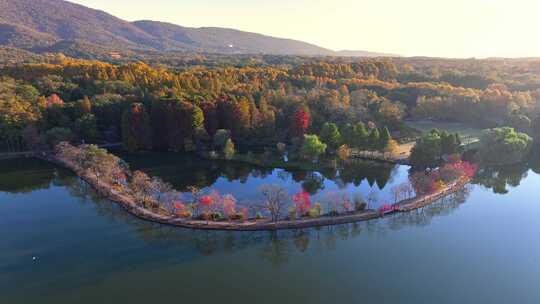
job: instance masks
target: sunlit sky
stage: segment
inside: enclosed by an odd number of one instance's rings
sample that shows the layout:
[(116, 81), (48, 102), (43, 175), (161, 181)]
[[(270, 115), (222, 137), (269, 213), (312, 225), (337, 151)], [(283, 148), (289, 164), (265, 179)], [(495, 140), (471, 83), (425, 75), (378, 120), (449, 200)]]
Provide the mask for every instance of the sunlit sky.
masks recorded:
[(406, 56), (475, 57), (540, 57), (540, 0), (514, 0), (510, 1), (494, 0), (281, 0), (265, 1), (257, 0), (70, 0), (76, 3), (102, 10), (129, 21), (144, 19), (169, 22), (184, 26), (196, 27), (211, 26), (232, 28), (279, 37), (297, 39), (334, 50), (351, 49), (395, 53)]

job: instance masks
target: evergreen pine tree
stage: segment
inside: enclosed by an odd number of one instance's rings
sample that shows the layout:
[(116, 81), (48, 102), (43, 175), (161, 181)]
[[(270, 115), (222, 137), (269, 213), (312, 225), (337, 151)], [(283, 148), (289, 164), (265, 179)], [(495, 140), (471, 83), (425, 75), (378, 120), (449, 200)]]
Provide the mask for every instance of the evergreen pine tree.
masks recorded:
[(381, 144), (380, 146), (382, 147), (386, 147), (388, 143), (392, 138), (389, 129), (386, 127), (385, 126), (381, 134), (380, 140)]
[(357, 123), (355, 126), (355, 137), (354, 146), (363, 149), (369, 148), (369, 133), (368, 131), (363, 123)]
[(369, 136), (369, 146), (373, 149), (379, 149), (380, 147), (380, 133), (378, 129), (379, 128), (373, 128)]

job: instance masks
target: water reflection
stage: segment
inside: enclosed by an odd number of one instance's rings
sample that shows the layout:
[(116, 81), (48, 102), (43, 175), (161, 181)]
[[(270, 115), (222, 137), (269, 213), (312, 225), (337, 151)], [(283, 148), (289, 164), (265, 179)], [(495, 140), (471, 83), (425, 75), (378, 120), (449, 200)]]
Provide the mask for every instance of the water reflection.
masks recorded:
[[(24, 187), (5, 186), (4, 182), (24, 178), (15, 169), (3, 170), (9, 162), (0, 162), (0, 223), (0, 303), (75, 303), (80, 298), (88, 299), (86, 303), (97, 302), (102, 296), (124, 298), (131, 294), (133, 303), (152, 302), (134, 293), (133, 286), (146, 286), (167, 300), (181, 297), (200, 302), (200, 295), (209, 290), (218, 297), (239, 296), (229, 288), (220, 289), (224, 281), (253, 286), (255, 296), (268, 293), (268, 282), (272, 282), (271, 289), (287, 292), (288, 279), (294, 279), (288, 299), (325, 287), (345, 295), (352, 290), (360, 296), (353, 301), (375, 302), (390, 289), (397, 291), (391, 302), (417, 303), (418, 299), (403, 301), (412, 290), (423, 289), (435, 291), (431, 298), (440, 299), (447, 295), (448, 290), (442, 282), (449, 282), (469, 292), (477, 291), (482, 296), (492, 291), (491, 284), (482, 289), (486, 277), (494, 277), (502, 294), (511, 294), (509, 287), (523, 295), (530, 294), (528, 289), (517, 289), (537, 280), (539, 271), (531, 257), (539, 251), (534, 240), (535, 222), (538, 211), (534, 203), (526, 200), (533, 191), (538, 177), (523, 169), (486, 174), (488, 181), (503, 180), (507, 190), (519, 179), (529, 175), (528, 182), (521, 181), (520, 191), (512, 191), (505, 197), (491, 195), (486, 191), (475, 191), (467, 210), (444, 220), (438, 220), (453, 213), (465, 203), (471, 190), (485, 186), (480, 183), (414, 212), (389, 215), (382, 219), (345, 225), (273, 232), (237, 232), (197, 231), (146, 222), (132, 216), (116, 205), (101, 198), (81, 180), (69, 172), (45, 164), (29, 165), (25, 171), (30, 178), (24, 180)], [(319, 192), (329, 189), (329, 173), (307, 172), (301, 183), (307, 188)], [(346, 176), (344, 169), (336, 169), (333, 182), (353, 188), (355, 181), (366, 190), (368, 181), (364, 174)], [(292, 183), (293, 170), (268, 171), (264, 169), (251, 169), (249, 176), (260, 175)], [(322, 294), (309, 300), (315, 304), (332, 301), (333, 293), (327, 298)], [(395, 169), (386, 178), (387, 187), (397, 179)], [(408, 263), (421, 256), (424, 262), (415, 264), (413, 272)], [(532, 170), (539, 173), (539, 163), (530, 162)], [(373, 186), (385, 181), (371, 176)], [(500, 225), (500, 218), (511, 219), (508, 225)], [(463, 273), (469, 273), (468, 277), (476, 280), (463, 282)], [(456, 226), (465, 229), (467, 234), (456, 233)], [(219, 180), (227, 180), (219, 169)], [(508, 208), (508, 201), (520, 208)], [(35, 263), (31, 261), (34, 254), (40, 259)], [(518, 281), (510, 279), (517, 276), (525, 278)], [(462, 299), (452, 299), (447, 303), (455, 303)], [(429, 229), (415, 229), (429, 224)], [(519, 241), (514, 242), (516, 233), (520, 235)], [(512, 256), (512, 264), (504, 263)], [(21, 295), (28, 295), (30, 299), (21, 299)], [(462, 256), (463, 248), (467, 248), (467, 254)], [(477, 224), (482, 216), (482, 225)], [(251, 186), (249, 177), (246, 183)]]
[[(10, 192), (30, 191), (38, 189), (45, 189), (50, 186), (63, 187), (82, 205), (91, 205), (98, 215), (109, 219), (116, 223), (120, 222), (129, 226), (143, 240), (153, 245), (157, 243), (162, 244), (187, 246), (199, 254), (207, 256), (222, 252), (229, 252), (251, 246), (260, 246), (260, 257), (271, 262), (276, 265), (286, 264), (290, 254), (307, 251), (311, 247), (317, 247), (332, 251), (338, 242), (358, 237), (363, 233), (374, 234), (383, 233), (388, 230), (398, 230), (409, 226), (428, 225), (433, 217), (447, 215), (464, 203), (469, 192), (469, 188), (445, 198), (436, 203), (412, 212), (395, 214), (379, 220), (352, 224), (309, 229), (267, 232), (235, 232), (201, 231), (189, 230), (143, 221), (132, 216), (116, 205), (101, 197), (83, 181), (69, 172), (48, 166), (42, 168), (43, 164), (38, 163), (35, 169), (25, 171), (38, 172), (42, 174), (30, 174), (31, 178), (25, 179), (25, 186), (14, 189), (7, 187), (1, 191)], [(309, 172), (302, 180), (306, 188), (315, 191), (322, 188), (320, 180), (324, 177)], [(17, 177), (19, 173), (13, 169), (1, 174), (3, 180), (9, 180)], [(246, 174), (251, 174), (259, 171), (247, 170), (240, 170)], [(37, 164), (33, 162), (26, 168), (31, 168)]]
[(510, 188), (515, 188), (519, 186), (524, 179), (526, 179), (531, 171), (537, 174), (540, 174), (540, 150), (536, 149), (531, 154), (531, 155), (527, 161), (519, 164), (510, 165), (495, 167), (490, 167), (480, 168), (475, 178), (474, 178), (473, 183), (484, 187), (491, 190), (493, 193), (500, 194), (505, 194), (509, 193)]
[[(328, 251), (335, 248), (337, 242), (358, 237), (363, 233), (377, 234), (412, 226), (428, 226), (433, 218), (450, 214), (465, 202), (473, 186), (464, 189), (424, 208), (407, 213), (393, 214), (380, 220), (344, 225), (300, 230), (269, 232), (251, 232), (247, 233), (187, 230), (143, 221), (132, 216), (116, 205), (101, 197), (81, 179), (66, 171), (36, 160), (23, 160), (15, 162), (2, 162), (3, 169), (0, 175), (0, 191), (11, 193), (26, 193), (52, 186), (65, 188), (80, 204), (91, 205), (99, 216), (128, 225), (143, 240), (151, 244), (160, 243), (175, 244), (187, 246), (199, 254), (207, 256), (222, 252), (229, 252), (250, 246), (260, 246), (260, 257), (278, 265), (285, 264), (289, 255), (295, 252), (305, 252), (311, 247), (321, 247)], [(392, 177), (392, 166), (377, 166), (378, 171), (370, 164), (359, 162), (346, 167), (323, 173), (288, 170), (279, 171), (278, 177), (286, 181), (290, 177), (299, 182), (306, 191), (313, 194), (325, 188), (325, 179), (332, 177), (337, 184), (346, 185), (350, 183), (358, 187), (365, 178), (369, 184), (376, 184), (380, 187), (384, 187)], [(210, 163), (208, 167), (201, 168), (197, 171), (186, 170), (198, 180), (201, 186), (211, 184), (223, 175), (230, 180), (245, 180), (250, 176), (265, 177), (272, 173), (273, 169), (255, 168), (246, 165)], [(508, 187), (517, 187), (522, 179), (526, 178), (529, 168), (527, 164), (495, 169), (482, 169), (474, 183), (490, 189), (497, 193), (508, 193)], [(136, 163), (142, 167), (146, 167), (150, 171), (160, 171), (160, 175), (175, 178), (179, 173), (178, 168), (186, 166), (186, 162), (177, 165), (172, 161), (160, 166)], [(533, 169), (538, 171), (538, 162), (532, 163)], [(353, 172), (366, 173), (362, 175)]]
[(34, 159), (21, 159), (4, 160), (0, 161), (0, 192), (19, 193), (28, 193), (37, 190), (47, 188), (54, 177), (54, 166), (42, 161)]
[(523, 179), (525, 179), (528, 175), (529, 168), (528, 164), (518, 164), (515, 165), (496, 168), (484, 168), (479, 171), (473, 183), (481, 185), (489, 189), (498, 194), (505, 194), (509, 192), (508, 187), (518, 187)]
[(250, 178), (264, 179), (274, 176), (284, 181), (291, 180), (301, 185), (307, 191), (313, 195), (324, 189), (326, 181), (332, 181), (342, 189), (350, 185), (358, 186), (365, 180), (371, 188), (376, 185), (382, 190), (395, 174), (396, 166), (389, 164), (357, 160), (333, 168), (329, 167), (321, 169), (317, 172), (291, 168), (285, 169), (267, 168), (240, 162), (232, 162), (212, 161), (199, 158), (195, 155), (166, 153), (159, 154), (129, 155), (124, 157), (133, 169), (145, 171), (149, 174), (158, 176), (170, 183), (179, 191), (186, 191), (189, 186), (196, 186), (200, 188), (207, 188), (213, 186), (221, 178), (225, 178), (228, 182), (238, 181), (245, 184)]
[(253, 246), (259, 247), (260, 258), (278, 266), (286, 264), (290, 255), (304, 252), (313, 247), (331, 251), (336, 248), (338, 242), (359, 237), (364, 233), (371, 234), (383, 234), (391, 230), (398, 230), (412, 226), (424, 226), (429, 224), (433, 218), (450, 214), (465, 202), (470, 192), (470, 186), (435, 203), (424, 208), (407, 213), (397, 213), (378, 220), (334, 226), (312, 228), (308, 229), (252, 232), (230, 232), (190, 230), (143, 221), (132, 216), (119, 207), (99, 197), (94, 191), (78, 178), (69, 174), (58, 174), (52, 183), (65, 186), (73, 196), (78, 197), (81, 204), (92, 204), (99, 215), (129, 225), (139, 237), (153, 246), (157, 244), (165, 244), (169, 246), (180, 245), (185, 248), (187, 246), (201, 255), (208, 256), (225, 252), (230, 252)]

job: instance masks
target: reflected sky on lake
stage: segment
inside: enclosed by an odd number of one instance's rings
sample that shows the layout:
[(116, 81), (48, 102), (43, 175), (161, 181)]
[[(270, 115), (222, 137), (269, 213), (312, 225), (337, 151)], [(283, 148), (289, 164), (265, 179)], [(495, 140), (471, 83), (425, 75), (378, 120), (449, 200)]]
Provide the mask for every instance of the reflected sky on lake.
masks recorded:
[[(540, 229), (540, 208), (537, 197), (540, 175), (528, 168), (515, 174), (500, 172), (485, 175), (490, 182), (478, 182), (465, 190), (425, 208), (408, 213), (392, 215), (379, 220), (339, 226), (274, 232), (233, 232), (195, 231), (149, 223), (135, 218), (108, 201), (98, 197), (86, 184), (69, 172), (38, 161), (20, 160), (0, 163), (0, 259), (0, 303), (102, 303), (106, 298), (108, 302), (152, 303), (158, 301), (185, 301), (200, 303), (222, 301), (270, 303), (289, 303), (295, 301), (315, 303), (342, 302), (395, 303), (537, 303), (540, 293), (536, 285), (540, 280), (540, 245), (537, 241), (537, 233)], [(228, 181), (230, 176), (216, 178), (216, 187), (232, 183), (237, 187), (245, 185), (255, 188), (250, 176), (244, 184), (237, 180)], [(389, 185), (407, 171), (399, 168), (388, 180)], [(493, 186), (504, 184), (506, 191), (495, 191)], [(278, 171), (272, 169), (271, 178), (279, 180)]]

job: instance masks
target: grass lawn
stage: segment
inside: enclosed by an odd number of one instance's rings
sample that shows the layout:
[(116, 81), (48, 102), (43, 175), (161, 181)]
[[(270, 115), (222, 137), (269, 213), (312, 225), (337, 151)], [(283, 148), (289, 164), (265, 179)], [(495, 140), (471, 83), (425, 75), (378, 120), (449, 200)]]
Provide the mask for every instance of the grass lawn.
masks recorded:
[(406, 125), (421, 131), (425, 133), (430, 131), (436, 128), (440, 130), (444, 130), (450, 133), (458, 133), (461, 137), (476, 141), (478, 140), (482, 132), (482, 129), (465, 125), (461, 123), (446, 122), (442, 122), (426, 120), (420, 120), (418, 121), (407, 121)]

